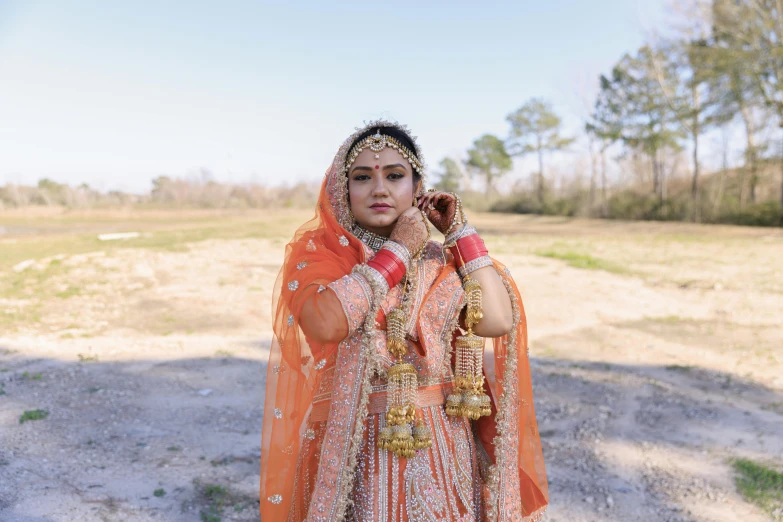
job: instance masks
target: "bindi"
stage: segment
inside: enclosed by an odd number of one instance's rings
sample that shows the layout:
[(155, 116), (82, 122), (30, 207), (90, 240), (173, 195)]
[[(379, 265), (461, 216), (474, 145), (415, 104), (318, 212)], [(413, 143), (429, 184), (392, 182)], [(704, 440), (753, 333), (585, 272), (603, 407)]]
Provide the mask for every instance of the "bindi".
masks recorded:
[(376, 170), (380, 168), (379, 165), (375, 165), (375, 168)]

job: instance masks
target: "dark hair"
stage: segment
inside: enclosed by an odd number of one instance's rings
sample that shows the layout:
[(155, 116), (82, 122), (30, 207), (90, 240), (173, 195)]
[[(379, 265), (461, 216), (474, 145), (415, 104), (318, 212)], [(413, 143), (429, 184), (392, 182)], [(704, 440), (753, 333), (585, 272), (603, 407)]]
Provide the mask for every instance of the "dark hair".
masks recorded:
[[(359, 135), (357, 137), (351, 144), (348, 150), (351, 151), (356, 144), (367, 137), (379, 132), (383, 135), (392, 137), (399, 141), (402, 145), (419, 157), (419, 151), (409, 136), (403, 131), (395, 127), (380, 126), (382, 127), (373, 127), (366, 130)], [(414, 189), (418, 185), (422, 178), (422, 175), (414, 169), (412, 170)]]

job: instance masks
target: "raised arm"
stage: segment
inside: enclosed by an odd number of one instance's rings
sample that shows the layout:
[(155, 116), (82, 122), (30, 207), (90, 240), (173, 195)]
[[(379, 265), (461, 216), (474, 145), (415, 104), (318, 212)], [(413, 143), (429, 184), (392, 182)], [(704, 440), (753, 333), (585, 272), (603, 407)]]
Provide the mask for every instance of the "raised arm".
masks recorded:
[[(455, 258), (460, 274), (463, 278), (468, 275), (481, 283), (483, 316), (474, 328), (474, 333), (483, 337), (499, 337), (507, 334), (513, 326), (512, 306), (508, 292), (501, 278), (493, 266), (485, 245), (473, 227), (467, 225), (461, 207), (461, 203), (458, 197), (451, 193), (432, 191), (424, 195), (418, 202), (419, 208), (425, 211), (430, 220), (446, 237), (446, 242)], [(465, 325), (461, 316), (461, 327)]]
[[(482, 290), (482, 301), (483, 317), (473, 328), (475, 334), (482, 337), (500, 337), (509, 333), (513, 325), (511, 301), (507, 290), (495, 268), (490, 265), (476, 270), (469, 275), (480, 282)], [(460, 323), (464, 326), (463, 316)]]
[(351, 273), (325, 286), (311, 285), (304, 289), (299, 311), (299, 324), (308, 341), (320, 344), (333, 344), (341, 341), (361, 328), (374, 300), (378, 298), (378, 292), (384, 295), (388, 289), (395, 286), (402, 280), (410, 263), (410, 252), (420, 249), (426, 241), (427, 235), (426, 225), (420, 211), (413, 206), (400, 216), (389, 239), (377, 254), (365, 264), (357, 265)]

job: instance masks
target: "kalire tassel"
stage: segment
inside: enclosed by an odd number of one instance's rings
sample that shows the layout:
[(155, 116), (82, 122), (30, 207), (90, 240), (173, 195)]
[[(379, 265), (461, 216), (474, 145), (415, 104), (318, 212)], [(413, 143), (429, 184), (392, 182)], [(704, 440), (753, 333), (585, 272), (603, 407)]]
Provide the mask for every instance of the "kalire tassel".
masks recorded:
[(380, 431), (378, 445), (382, 449), (391, 451), (399, 457), (411, 458), (415, 455), (416, 445), (411, 424), (415, 419), (415, 397), (418, 384), (416, 371), (412, 364), (399, 362), (390, 368), (388, 375), (388, 387), (387, 396), (388, 406), (386, 416), (386, 427)]
[(468, 331), (465, 335), (458, 337), (455, 343), (456, 352), (455, 389), (447, 398), (446, 413), (451, 416), (460, 416), (475, 420), (491, 414), (490, 400), (484, 391), (483, 360), (484, 338), (474, 334), (472, 328), (483, 318), (481, 286), (477, 280), (466, 276), (463, 285), (465, 291), (467, 304), (465, 323)]
[[(416, 419), (416, 399), (418, 388), (418, 375), (416, 369), (412, 364), (403, 361), (407, 351), (406, 337), (412, 305), (411, 297), (416, 295), (415, 289), (418, 283), (417, 270), (418, 265), (414, 263), (412, 268), (407, 271), (402, 287), (401, 304), (387, 314), (387, 350), (395, 360), (395, 364), (388, 370), (386, 426), (379, 430), (377, 448), (393, 452), (397, 457), (413, 458), (418, 450), (432, 447), (432, 438), (430, 430), (420, 420), (414, 428), (412, 425)], [(419, 260), (430, 237), (427, 226), (427, 238), (422, 247), (411, 256), (414, 262)], [(426, 224), (426, 215), (422, 214)]]
[(417, 450), (432, 447), (431, 431), (420, 421), (415, 427), (411, 426), (416, 417), (416, 398), (418, 387), (418, 375), (414, 366), (402, 360), (407, 351), (406, 334), (407, 317), (401, 304), (387, 315), (387, 348), (390, 354), (396, 358), (396, 363), (388, 370), (386, 426), (380, 430), (377, 446), (382, 449), (393, 452), (398, 457), (412, 458)]

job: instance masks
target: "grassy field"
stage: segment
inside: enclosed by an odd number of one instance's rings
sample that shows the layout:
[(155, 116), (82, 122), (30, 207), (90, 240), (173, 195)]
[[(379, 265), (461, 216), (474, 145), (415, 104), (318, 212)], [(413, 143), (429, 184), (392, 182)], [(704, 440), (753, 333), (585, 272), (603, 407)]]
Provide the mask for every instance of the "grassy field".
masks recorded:
[[(312, 211), (113, 211), (69, 212), (41, 209), (0, 214), (0, 426), (5, 438), (0, 448), (0, 518), (63, 520), (257, 520), (258, 447), (270, 329), (271, 295), (285, 246), (297, 226), (312, 216)], [(551, 483), (550, 520), (765, 520), (781, 518), (780, 474), (783, 466), (783, 239), (783, 230), (670, 223), (626, 222), (469, 213), (496, 258), (509, 266), (523, 293), (528, 318), (537, 412)], [(138, 237), (101, 242), (99, 233), (136, 232)]]

